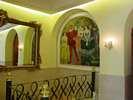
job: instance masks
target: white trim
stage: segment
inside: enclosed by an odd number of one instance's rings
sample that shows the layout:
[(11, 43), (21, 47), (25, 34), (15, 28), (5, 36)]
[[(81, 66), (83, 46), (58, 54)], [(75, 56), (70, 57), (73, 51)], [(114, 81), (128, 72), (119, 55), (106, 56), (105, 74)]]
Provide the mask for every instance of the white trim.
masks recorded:
[(99, 72), (100, 71), (99, 67), (93, 66), (89, 66), (77, 65), (73, 65), (65, 64), (67, 65), (63, 64), (59, 64), (59, 66), (57, 67), (63, 68), (72, 69), (81, 70), (85, 70), (95, 72)]

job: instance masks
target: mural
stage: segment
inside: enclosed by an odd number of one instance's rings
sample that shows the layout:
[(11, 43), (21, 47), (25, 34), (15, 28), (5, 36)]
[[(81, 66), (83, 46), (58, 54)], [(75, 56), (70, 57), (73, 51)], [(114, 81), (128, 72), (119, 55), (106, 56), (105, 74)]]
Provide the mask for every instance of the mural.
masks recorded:
[(99, 66), (99, 30), (95, 22), (91, 19), (87, 17), (77, 17), (73, 19), (72, 19), (67, 23), (63, 29), (60, 39), (60, 64), (66, 64), (77, 65), (94, 66)]

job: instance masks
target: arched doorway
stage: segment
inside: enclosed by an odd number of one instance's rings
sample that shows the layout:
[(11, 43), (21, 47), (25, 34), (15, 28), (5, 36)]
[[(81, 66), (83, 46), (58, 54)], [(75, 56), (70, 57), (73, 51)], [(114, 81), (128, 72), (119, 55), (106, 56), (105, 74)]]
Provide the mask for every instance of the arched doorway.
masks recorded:
[(13, 65), (17, 65), (18, 63), (18, 43), (19, 45), (18, 39), (18, 35), (16, 34), (14, 39), (13, 42), (13, 59), (12, 57), (13, 61)]
[(133, 74), (133, 27), (131, 30), (131, 74)]
[(125, 27), (125, 36), (124, 34), (125, 40), (125, 46), (124, 44), (125, 50), (125, 63), (126, 65), (125, 70), (125, 74), (128, 75), (133, 75), (133, 21), (132, 23), (133, 15), (133, 9), (128, 16), (126, 20)]
[(124, 58), (125, 64), (125, 73), (126, 77), (125, 84), (126, 100), (132, 100), (133, 92), (133, 9), (129, 14), (126, 20), (125, 27), (125, 32), (124, 36), (125, 42), (124, 49), (125, 47), (124, 51), (125, 49), (125, 60)]

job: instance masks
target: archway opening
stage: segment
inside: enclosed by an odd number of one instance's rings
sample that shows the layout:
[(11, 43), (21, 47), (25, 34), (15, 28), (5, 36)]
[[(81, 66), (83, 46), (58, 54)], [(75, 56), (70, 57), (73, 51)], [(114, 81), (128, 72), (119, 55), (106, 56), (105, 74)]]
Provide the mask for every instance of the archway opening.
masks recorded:
[(12, 57), (13, 61), (13, 65), (17, 65), (18, 63), (18, 46), (19, 44), (18, 39), (18, 35), (16, 34), (14, 39), (13, 42), (13, 59)]
[(125, 42), (124, 47), (125, 49), (124, 50), (125, 56), (124, 54), (125, 58), (124, 60), (125, 62), (125, 73), (126, 77), (125, 84), (125, 88), (126, 100), (132, 100), (133, 90), (133, 10), (131, 11), (130, 12), (126, 20), (125, 27), (125, 32), (124, 41), (125, 39), (124, 44)]

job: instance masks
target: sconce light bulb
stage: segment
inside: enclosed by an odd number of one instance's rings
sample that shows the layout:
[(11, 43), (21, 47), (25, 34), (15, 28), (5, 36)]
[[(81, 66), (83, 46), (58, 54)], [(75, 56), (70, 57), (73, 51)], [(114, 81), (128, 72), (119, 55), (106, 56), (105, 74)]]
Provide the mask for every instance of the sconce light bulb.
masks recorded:
[(19, 46), (19, 50), (22, 50), (23, 48), (23, 44), (20, 44)]
[(113, 42), (112, 41), (109, 41), (105, 42), (104, 48), (105, 47), (109, 49), (109, 50), (113, 48)]

